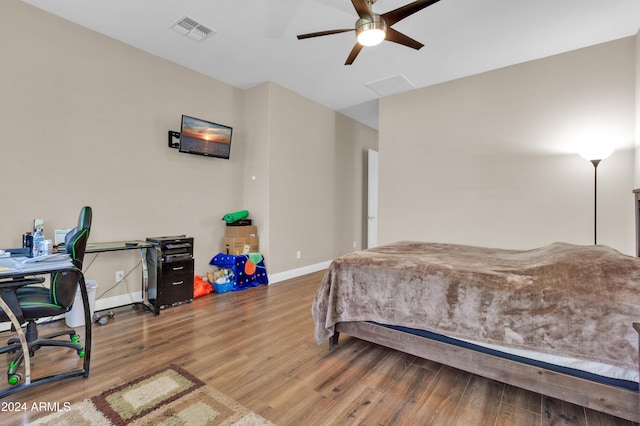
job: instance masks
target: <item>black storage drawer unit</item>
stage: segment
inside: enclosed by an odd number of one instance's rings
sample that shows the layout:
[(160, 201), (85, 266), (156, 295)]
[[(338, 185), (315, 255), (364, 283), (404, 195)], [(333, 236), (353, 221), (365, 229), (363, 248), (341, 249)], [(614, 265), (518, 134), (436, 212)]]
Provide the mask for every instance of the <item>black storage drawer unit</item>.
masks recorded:
[(163, 292), (167, 297), (165, 305), (169, 305), (178, 302), (193, 300), (194, 282), (194, 259), (187, 260), (168, 263), (162, 263), (162, 285)]
[(193, 298), (194, 278), (193, 238), (181, 236), (155, 237), (149, 237), (146, 241), (154, 243), (154, 248), (147, 250), (147, 260), (149, 271), (149, 285), (147, 294), (149, 306), (157, 316), (162, 309), (186, 302), (191, 302)]
[(168, 263), (162, 262), (162, 275), (167, 277), (172, 276), (181, 276), (185, 274), (190, 273), (193, 279), (193, 259), (188, 259), (190, 260), (178, 261)]

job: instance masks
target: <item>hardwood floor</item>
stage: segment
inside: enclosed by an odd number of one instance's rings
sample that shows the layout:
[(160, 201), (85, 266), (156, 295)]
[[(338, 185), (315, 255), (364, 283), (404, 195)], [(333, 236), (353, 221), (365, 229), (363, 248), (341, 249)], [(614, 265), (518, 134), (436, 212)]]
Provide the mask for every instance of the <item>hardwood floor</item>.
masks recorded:
[[(314, 342), (311, 303), (323, 273), (319, 272), (284, 282), (243, 291), (209, 295), (184, 305), (164, 310), (159, 316), (131, 307), (117, 308), (113, 319), (105, 326), (95, 325), (90, 376), (86, 379), (76, 378), (38, 387), (1, 399), (0, 425), (24, 424), (49, 412), (30, 409), (34, 403), (74, 403), (171, 363), (178, 364), (206, 382), (278, 425), (563, 425), (632, 425), (630, 422), (503, 384), (342, 335), (337, 349), (329, 352), (327, 344), (319, 346)], [(38, 352), (32, 361), (33, 376), (47, 372), (51, 365), (69, 366), (78, 360), (65, 349), (45, 348)], [(48, 328), (64, 327), (64, 320), (41, 326), (41, 334)], [(26, 410), (14, 412), (6, 411), (10, 403), (19, 403)], [(0, 354), (0, 367), (4, 368), (10, 357)], [(0, 339), (6, 339), (10, 333), (0, 333)]]

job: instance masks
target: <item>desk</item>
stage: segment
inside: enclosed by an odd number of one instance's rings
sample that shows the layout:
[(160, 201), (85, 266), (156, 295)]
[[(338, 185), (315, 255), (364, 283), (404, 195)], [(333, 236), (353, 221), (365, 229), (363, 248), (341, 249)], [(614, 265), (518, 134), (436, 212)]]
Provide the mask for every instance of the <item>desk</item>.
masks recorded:
[(130, 250), (140, 250), (142, 275), (142, 290), (143, 304), (149, 309), (153, 310), (149, 301), (148, 295), (149, 285), (149, 274), (147, 258), (147, 249), (155, 247), (154, 243), (138, 240), (128, 240), (126, 241), (120, 241), (97, 243), (88, 243), (85, 251), (85, 255), (90, 253), (97, 254), (107, 252)]
[[(0, 398), (7, 396), (34, 386), (73, 377), (82, 376), (86, 378), (89, 374), (91, 347), (91, 323), (88, 298), (84, 277), (81, 271), (73, 266), (71, 262), (64, 264), (59, 263), (47, 265), (45, 261), (37, 268), (32, 268), (28, 271), (12, 270), (0, 271), (0, 305), (7, 315), (16, 329), (20, 341), (24, 356), (24, 362), (25, 373), (24, 382), (19, 384), (14, 385), (0, 391)], [(21, 325), (5, 299), (7, 290), (12, 284), (11, 280), (15, 278), (20, 278), (32, 276), (46, 275), (62, 271), (72, 271), (78, 275), (85, 315), (85, 323), (90, 325), (85, 327), (85, 340), (84, 344), (85, 354), (83, 361), (83, 368), (72, 370), (66, 373), (62, 373), (44, 377), (33, 381), (31, 379), (29, 350)]]
[[(153, 247), (155, 251), (156, 246), (153, 242), (137, 240), (127, 240), (123, 241), (103, 242), (99, 243), (89, 242), (86, 247), (85, 254), (98, 254), (108, 252), (112, 252), (128, 250), (139, 250), (141, 259), (142, 279), (142, 295), (143, 303), (146, 307), (157, 315), (157, 310), (149, 301), (148, 293), (150, 284), (156, 284), (149, 281), (156, 279), (154, 275), (150, 276), (149, 272), (147, 250)], [(85, 260), (85, 273), (88, 268), (87, 263)], [(64, 253), (64, 249), (59, 252)]]

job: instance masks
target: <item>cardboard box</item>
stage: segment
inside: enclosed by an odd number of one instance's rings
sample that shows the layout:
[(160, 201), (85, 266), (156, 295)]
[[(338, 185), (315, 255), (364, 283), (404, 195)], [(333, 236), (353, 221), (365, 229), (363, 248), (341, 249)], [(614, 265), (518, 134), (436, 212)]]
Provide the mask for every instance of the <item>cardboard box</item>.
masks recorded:
[(257, 227), (254, 225), (249, 225), (245, 226), (226, 226), (225, 237), (232, 238), (255, 237), (257, 237)]
[(248, 237), (242, 237), (236, 238), (228, 237), (224, 237), (222, 242), (221, 251), (222, 253), (227, 254), (237, 255), (245, 253), (245, 246), (246, 248), (246, 252), (250, 253), (259, 252), (259, 238), (256, 236), (252, 236)]

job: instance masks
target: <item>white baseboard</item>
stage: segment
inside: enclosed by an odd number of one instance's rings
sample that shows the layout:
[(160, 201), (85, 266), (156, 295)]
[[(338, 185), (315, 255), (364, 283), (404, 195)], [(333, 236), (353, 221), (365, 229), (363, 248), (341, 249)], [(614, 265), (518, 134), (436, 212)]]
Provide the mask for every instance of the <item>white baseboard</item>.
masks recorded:
[[(141, 291), (137, 291), (127, 294), (114, 296), (107, 298), (102, 298), (95, 301), (94, 311), (101, 311), (117, 307), (129, 305), (135, 303), (143, 302)], [(329, 267), (331, 261), (324, 262), (295, 269), (273, 274), (269, 274), (269, 283), (273, 284), (322, 270)], [(0, 331), (5, 331), (10, 329), (11, 323), (4, 323), (0, 325)], [(60, 319), (64, 316), (58, 316), (53, 319)]]
[[(115, 296), (107, 298), (99, 299), (95, 301), (94, 311), (100, 311), (128, 305), (139, 302), (142, 302), (142, 296), (140, 291), (136, 291), (128, 294)], [(39, 323), (55, 320), (64, 319), (64, 315), (61, 315), (53, 317), (48, 317), (36, 322)], [(0, 324), (0, 331), (5, 331), (10, 330), (11, 326), (10, 322)]]
[(295, 269), (273, 274), (269, 274), (269, 283), (272, 284), (276, 283), (308, 274), (322, 270), (328, 268), (331, 263), (331, 261), (324, 262)]
[(129, 305), (142, 302), (143, 300), (141, 293), (141, 291), (137, 291), (128, 294), (120, 295), (107, 298), (102, 298), (95, 301), (94, 311), (100, 311), (117, 307)]

